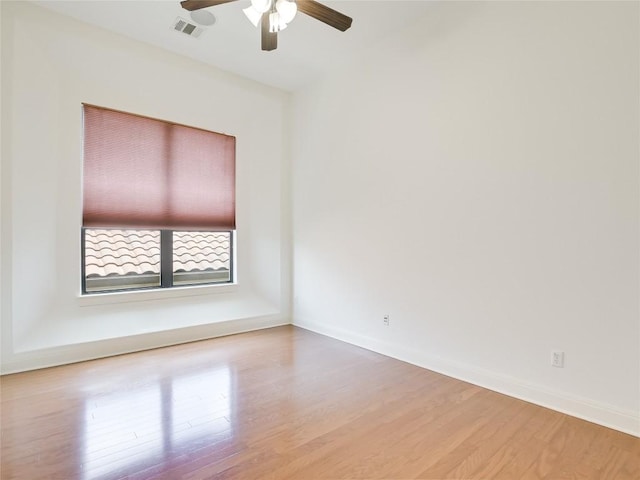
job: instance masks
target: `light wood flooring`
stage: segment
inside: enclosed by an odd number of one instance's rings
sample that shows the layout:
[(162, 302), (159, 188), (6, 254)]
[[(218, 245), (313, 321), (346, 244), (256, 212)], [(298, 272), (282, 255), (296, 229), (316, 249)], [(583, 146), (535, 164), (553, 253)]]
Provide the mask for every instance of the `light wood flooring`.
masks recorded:
[(48, 479), (302, 479), (640, 479), (640, 439), (493, 392), (294, 327), (283, 327), (65, 366), (1, 377), (1, 479)]

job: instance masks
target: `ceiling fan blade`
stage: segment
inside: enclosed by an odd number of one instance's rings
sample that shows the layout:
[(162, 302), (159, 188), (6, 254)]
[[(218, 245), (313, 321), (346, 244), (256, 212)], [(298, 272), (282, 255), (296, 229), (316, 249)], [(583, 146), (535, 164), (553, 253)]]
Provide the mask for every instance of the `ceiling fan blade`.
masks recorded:
[(298, 10), (316, 19), (341, 31), (345, 31), (351, 27), (352, 21), (353, 19), (314, 0), (296, 0)]
[(237, 0), (184, 0), (180, 2), (180, 3), (183, 8), (189, 11), (199, 10), (200, 9), (236, 1)]
[(264, 51), (271, 51), (277, 49), (277, 32), (269, 32), (269, 13), (267, 12), (263, 13), (261, 21), (261, 49)]

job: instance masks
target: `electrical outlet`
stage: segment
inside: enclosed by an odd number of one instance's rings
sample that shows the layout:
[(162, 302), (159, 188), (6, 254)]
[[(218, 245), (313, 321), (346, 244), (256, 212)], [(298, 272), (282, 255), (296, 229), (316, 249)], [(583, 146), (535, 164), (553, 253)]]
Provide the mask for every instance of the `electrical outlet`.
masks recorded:
[(388, 314), (383, 316), (383, 322), (385, 326), (389, 326), (390, 322), (390, 316)]
[(564, 367), (564, 356), (565, 356), (564, 352), (560, 351), (553, 351), (552, 354), (551, 364), (555, 367), (562, 368)]

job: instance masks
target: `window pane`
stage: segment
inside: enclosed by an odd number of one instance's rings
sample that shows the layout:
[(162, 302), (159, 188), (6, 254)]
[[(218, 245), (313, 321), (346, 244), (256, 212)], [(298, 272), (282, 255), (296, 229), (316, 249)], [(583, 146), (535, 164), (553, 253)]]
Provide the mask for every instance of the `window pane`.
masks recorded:
[(85, 229), (85, 270), (86, 292), (110, 291), (117, 290), (156, 287), (160, 286), (160, 231), (140, 230)]
[(231, 282), (231, 232), (177, 232), (173, 232), (173, 285), (188, 285), (208, 283)]

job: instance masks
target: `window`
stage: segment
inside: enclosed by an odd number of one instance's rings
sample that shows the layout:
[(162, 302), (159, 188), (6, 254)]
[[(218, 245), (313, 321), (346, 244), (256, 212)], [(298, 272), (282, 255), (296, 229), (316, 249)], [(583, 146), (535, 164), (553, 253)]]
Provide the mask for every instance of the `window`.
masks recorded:
[(82, 293), (91, 293), (136, 289), (157, 288), (233, 282), (233, 248), (235, 229), (235, 137), (99, 107), (84, 105), (84, 150), (82, 252)]
[[(84, 284), (83, 292), (91, 293), (133, 289), (153, 288), (220, 283), (228, 283), (232, 281), (231, 261), (232, 257), (232, 232), (195, 232), (160, 230), (85, 229), (83, 231)], [(163, 242), (162, 237), (168, 238)]]

